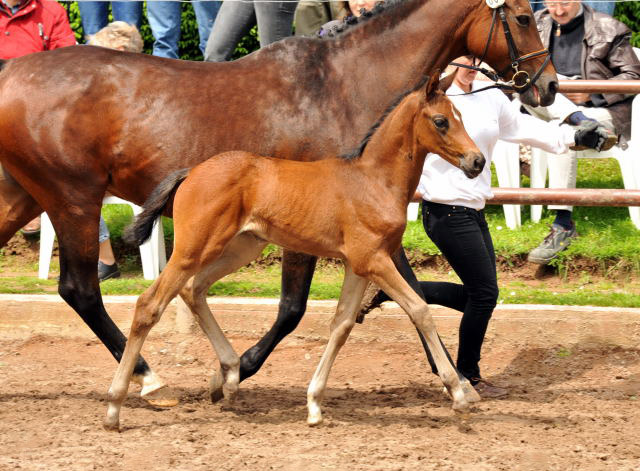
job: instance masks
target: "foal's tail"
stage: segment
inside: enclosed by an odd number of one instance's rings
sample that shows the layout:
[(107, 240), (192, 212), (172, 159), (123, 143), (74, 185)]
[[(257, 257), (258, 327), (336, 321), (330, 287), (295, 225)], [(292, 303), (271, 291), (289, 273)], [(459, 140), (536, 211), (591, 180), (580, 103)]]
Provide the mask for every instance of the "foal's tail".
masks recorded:
[(137, 217), (133, 223), (126, 228), (123, 237), (126, 243), (138, 246), (142, 244), (150, 238), (155, 220), (161, 215), (169, 200), (177, 188), (187, 176), (190, 170), (187, 168), (176, 171), (168, 176), (154, 189), (146, 201), (143, 206), (143, 212)]

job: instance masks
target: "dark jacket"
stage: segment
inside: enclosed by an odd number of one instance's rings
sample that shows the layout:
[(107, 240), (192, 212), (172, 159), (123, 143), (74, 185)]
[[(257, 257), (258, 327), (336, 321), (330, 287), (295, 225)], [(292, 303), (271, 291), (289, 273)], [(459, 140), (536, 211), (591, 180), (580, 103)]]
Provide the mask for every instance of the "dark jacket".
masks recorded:
[[(627, 26), (610, 16), (594, 10), (587, 5), (583, 4), (584, 12), (584, 27), (585, 33), (581, 60), (582, 78), (590, 80), (640, 80), (640, 63), (630, 43), (631, 32)], [(634, 95), (628, 95), (612, 93), (602, 95), (606, 103), (605, 107), (610, 111), (617, 132), (622, 135), (624, 142), (630, 138), (631, 121), (631, 101)], [(535, 16), (542, 41), (545, 47), (549, 47), (553, 26), (553, 21), (547, 8), (536, 12)]]

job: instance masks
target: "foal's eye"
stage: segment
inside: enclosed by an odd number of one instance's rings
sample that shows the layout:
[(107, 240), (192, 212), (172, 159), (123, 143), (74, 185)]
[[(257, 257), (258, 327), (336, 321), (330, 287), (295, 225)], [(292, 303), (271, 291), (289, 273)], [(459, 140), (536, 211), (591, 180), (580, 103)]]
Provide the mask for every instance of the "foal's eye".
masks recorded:
[(516, 17), (516, 21), (520, 26), (524, 27), (528, 27), (530, 24), (530, 16), (528, 15), (519, 15), (517, 16)]
[(438, 116), (434, 118), (433, 119), (434, 124), (438, 130), (444, 130), (448, 129), (449, 125), (447, 118), (446, 118), (442, 116)]

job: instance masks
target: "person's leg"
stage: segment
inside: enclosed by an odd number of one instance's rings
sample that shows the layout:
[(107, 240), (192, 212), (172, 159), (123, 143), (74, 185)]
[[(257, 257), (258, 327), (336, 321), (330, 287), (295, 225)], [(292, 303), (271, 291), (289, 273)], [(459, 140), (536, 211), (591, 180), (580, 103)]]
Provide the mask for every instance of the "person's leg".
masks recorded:
[(141, 28), (143, 13), (143, 2), (139, 1), (125, 1), (121, 2), (112, 2), (111, 4), (114, 21), (123, 21), (129, 24), (134, 25), (139, 29)]
[(423, 222), (428, 235), (441, 251), (463, 283), (467, 295), (460, 327), (460, 339), (457, 362), (458, 370), (475, 384), (480, 377), (479, 364), (481, 349), (487, 327), (498, 298), (498, 290), (493, 245), (483, 213), (465, 207), (426, 204), (426, 209), (423, 213)]
[(79, 1), (78, 6), (85, 38), (94, 34), (107, 25), (108, 21), (108, 2), (86, 1)]
[(110, 242), (110, 234), (105, 222), (101, 215), (99, 226), (99, 238), (98, 236), (99, 246), (98, 273), (99, 282), (101, 282), (107, 279), (120, 277), (120, 274)]
[(198, 24), (199, 38), (199, 47), (204, 56), (207, 43), (209, 37), (215, 20), (221, 6), (221, 2), (217, 1), (194, 1), (192, 3)]
[(255, 11), (258, 27), (258, 32), (261, 48), (279, 40), (292, 35), (292, 26), (297, 2), (291, 1), (283, 1), (281, 2), (259, 2), (255, 3)]
[(219, 62), (230, 60), (239, 41), (248, 33), (255, 23), (254, 2), (228, 1), (230, 2), (223, 2), (216, 17), (205, 49), (204, 57), (204, 61)]
[(181, 19), (182, 3), (175, 1), (154, 1), (147, 2), (147, 14), (149, 22), (154, 38), (153, 55), (161, 57), (173, 58), (175, 59), (179, 58), (178, 43), (180, 37)]

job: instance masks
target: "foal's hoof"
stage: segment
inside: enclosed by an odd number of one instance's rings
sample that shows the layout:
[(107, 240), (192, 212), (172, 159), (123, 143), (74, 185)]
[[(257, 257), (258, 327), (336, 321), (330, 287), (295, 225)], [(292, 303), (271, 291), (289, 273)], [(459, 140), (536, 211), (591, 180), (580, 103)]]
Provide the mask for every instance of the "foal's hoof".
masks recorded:
[(116, 422), (115, 424), (108, 423), (107, 421), (103, 422), (103, 429), (109, 432), (120, 432), (119, 423), (120, 422)]
[(216, 403), (224, 398), (223, 386), (224, 382), (224, 377), (220, 371), (215, 371), (212, 376), (210, 380), (209, 391), (210, 398), (212, 403)]
[(167, 386), (164, 386), (160, 388), (147, 393), (143, 395), (141, 393), (141, 398), (151, 405), (155, 407), (164, 408), (169, 408), (177, 406), (179, 404), (179, 400), (175, 391)]
[(482, 398), (473, 386), (469, 381), (461, 381), (461, 385), (466, 401), (470, 403), (480, 402)]

